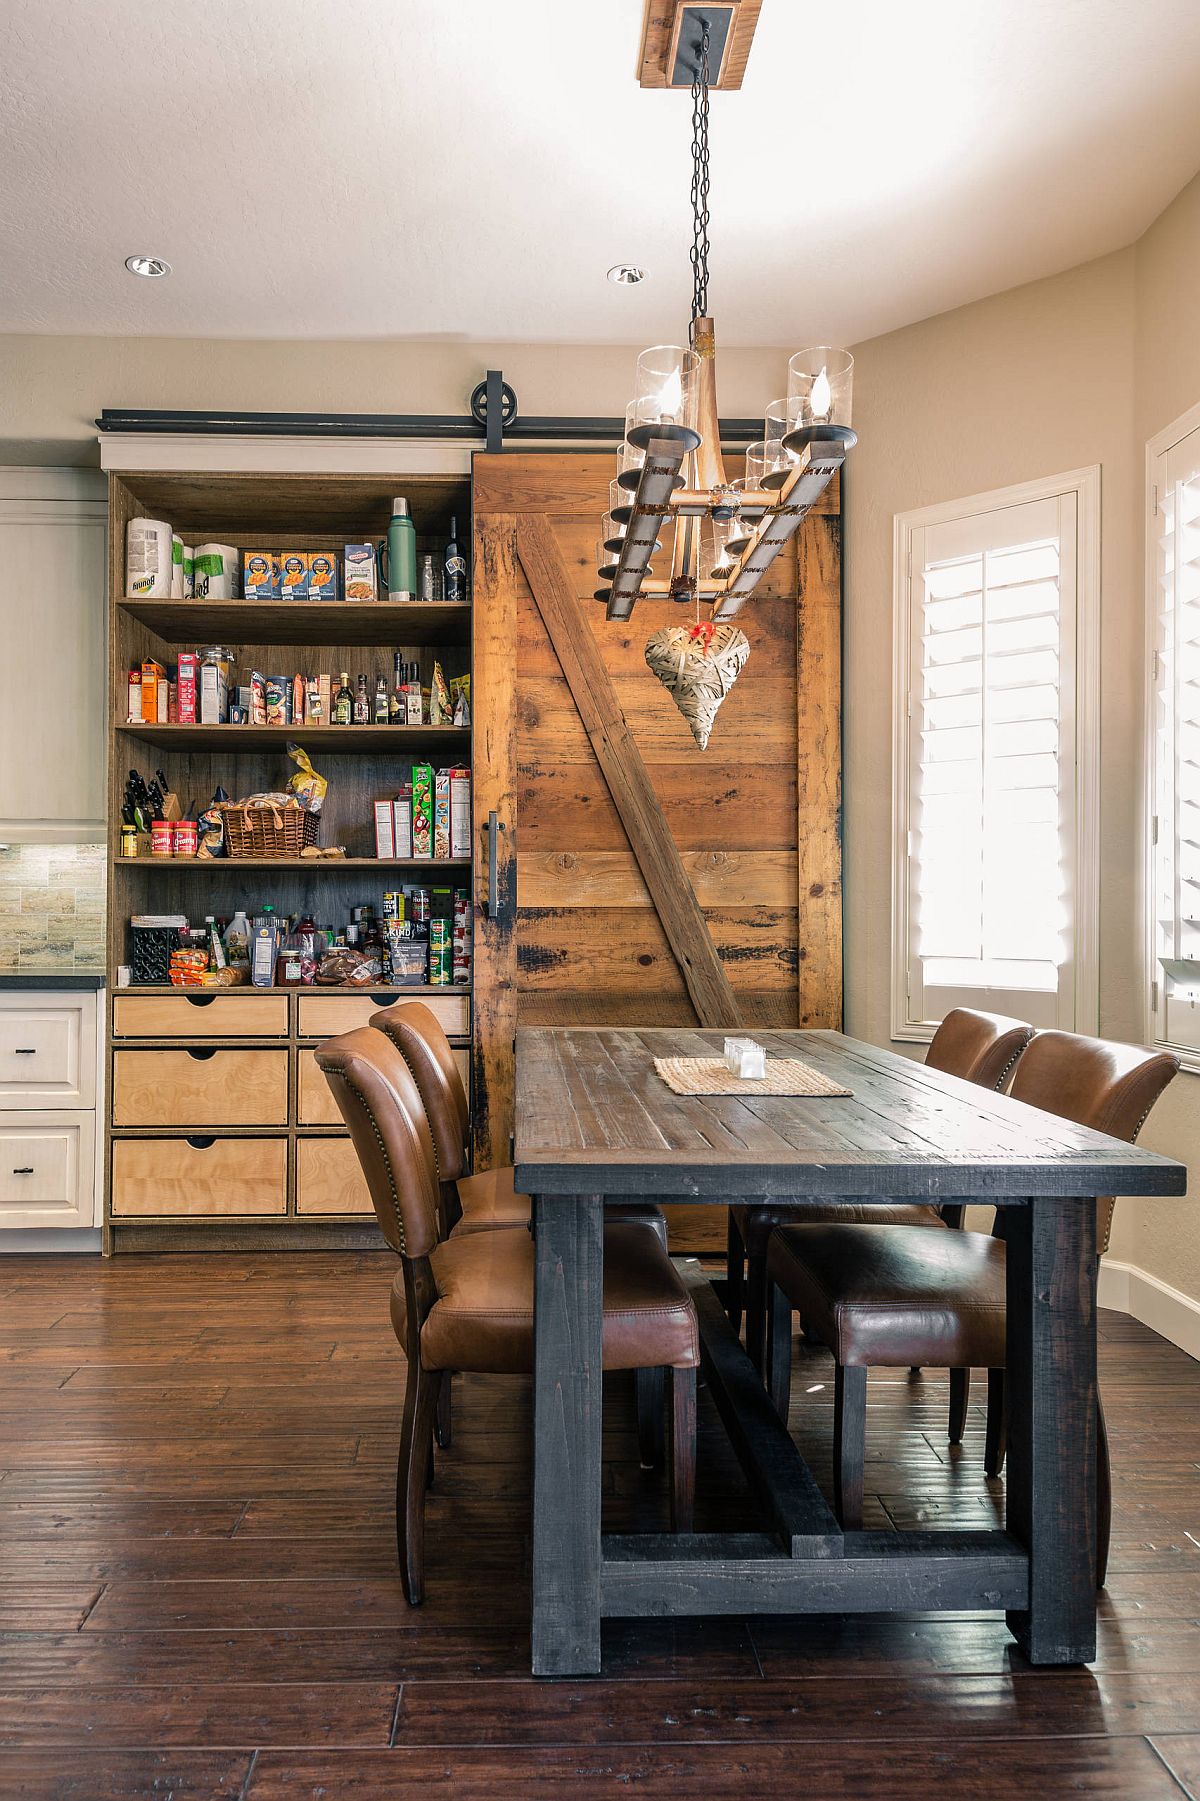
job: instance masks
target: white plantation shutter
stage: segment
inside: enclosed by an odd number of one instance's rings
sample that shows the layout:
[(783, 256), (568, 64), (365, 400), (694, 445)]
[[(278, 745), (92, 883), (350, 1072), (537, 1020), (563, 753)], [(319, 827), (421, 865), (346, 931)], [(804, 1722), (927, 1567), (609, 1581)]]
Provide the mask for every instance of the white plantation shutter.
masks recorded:
[(903, 717), (898, 738), (898, 813), (896, 893), (899, 921), (893, 1028), (899, 1036), (923, 1036), (954, 1006), (976, 1006), (1018, 1015), (1042, 1027), (1076, 1025), (1079, 814), (1076, 747), (1079, 612), (1079, 493), (1075, 490), (962, 512), (923, 524), (913, 515), (906, 536)]
[(1152, 1028), (1155, 1039), (1187, 1051), (1200, 1051), (1200, 430), (1195, 430), (1153, 459), (1157, 506), (1153, 519), (1152, 637), (1151, 834), (1150, 924)]

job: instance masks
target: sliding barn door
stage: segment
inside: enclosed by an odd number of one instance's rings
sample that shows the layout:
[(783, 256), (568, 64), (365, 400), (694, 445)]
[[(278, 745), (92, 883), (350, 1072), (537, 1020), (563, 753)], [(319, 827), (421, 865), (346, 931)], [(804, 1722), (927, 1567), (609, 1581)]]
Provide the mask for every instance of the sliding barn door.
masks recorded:
[[(665, 600), (639, 602), (630, 621), (609, 623), (596, 600), (595, 546), (613, 464), (610, 454), (504, 453), (475, 458), (474, 720), (477, 857), (475, 1100), (477, 1168), (510, 1160), (514, 1032), (522, 1024), (836, 1026), (841, 1022), (840, 759), (840, 522), (834, 510), (812, 515), (737, 619), (751, 643), (750, 657), (701, 752), (671, 699), (644, 662), (644, 642), (660, 626), (691, 623), (691, 610)], [(693, 1247), (724, 1232), (713, 1210), (678, 1210), (674, 1224)]]

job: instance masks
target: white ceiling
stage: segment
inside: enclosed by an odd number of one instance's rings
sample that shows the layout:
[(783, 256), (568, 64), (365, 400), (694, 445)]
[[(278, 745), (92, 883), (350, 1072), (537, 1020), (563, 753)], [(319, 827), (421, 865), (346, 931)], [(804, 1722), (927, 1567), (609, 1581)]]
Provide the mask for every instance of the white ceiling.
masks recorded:
[[(90, 0), (6, 0), (0, 14), (0, 331), (262, 338), (403, 338), (642, 343), (681, 334), (690, 304), (688, 97), (640, 90), (634, 77), (643, 0)], [(743, 90), (713, 97), (712, 306), (725, 344), (854, 341), (1096, 256), (1133, 240), (1200, 166), (1200, 3), (1181, 0), (766, 0)], [(131, 278), (122, 263), (132, 251), (166, 256), (175, 273), (160, 283)], [(646, 264), (652, 279), (636, 289), (613, 287), (604, 271), (619, 259)]]

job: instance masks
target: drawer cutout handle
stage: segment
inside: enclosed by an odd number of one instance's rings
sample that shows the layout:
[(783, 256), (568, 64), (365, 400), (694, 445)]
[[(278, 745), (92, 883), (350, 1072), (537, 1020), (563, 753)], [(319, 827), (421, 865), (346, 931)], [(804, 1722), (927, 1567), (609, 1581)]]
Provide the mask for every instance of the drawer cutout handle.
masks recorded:
[(187, 1055), (194, 1060), (201, 1061), (206, 1061), (212, 1058), (217, 1054), (215, 1048), (188, 1048)]
[(37, 1055), (36, 1047), (17, 1047), (13, 1053), (18, 1056)]
[(183, 997), (193, 1006), (200, 1007), (206, 1007), (211, 1005), (217, 997), (216, 995), (198, 995), (188, 994)]
[(388, 1008), (396, 1004), (400, 1000), (400, 995), (383, 995), (372, 997), (381, 1009)]
[(33, 1166), (24, 1166), (22, 1167), (14, 1167), (13, 1172), (14, 1175), (27, 1175), (35, 1173)]
[(186, 1139), (188, 1145), (197, 1150), (206, 1150), (212, 1147), (216, 1141), (214, 1135), (189, 1135)]

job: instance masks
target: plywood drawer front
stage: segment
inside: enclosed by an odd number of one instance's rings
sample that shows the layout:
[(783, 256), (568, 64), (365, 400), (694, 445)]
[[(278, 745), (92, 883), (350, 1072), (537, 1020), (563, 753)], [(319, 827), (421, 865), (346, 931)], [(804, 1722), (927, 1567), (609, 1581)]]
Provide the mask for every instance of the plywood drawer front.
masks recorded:
[(286, 1212), (287, 1150), (286, 1139), (231, 1140), (217, 1137), (195, 1139), (115, 1140), (112, 1145), (111, 1211), (114, 1217), (224, 1217), (282, 1215)]
[[(301, 1048), (298, 1061), (298, 1124), (307, 1126), (342, 1125), (342, 1116), (325, 1078), (315, 1060), (315, 1051)], [(454, 1056), (465, 1086), (468, 1082), (469, 1066), (469, 1054), (465, 1049), (455, 1048)]]
[(288, 1089), (286, 1049), (161, 1049), (157, 1050), (118, 1050), (114, 1057), (113, 1096), (113, 1124), (118, 1127), (147, 1126), (258, 1126), (287, 1124)]
[(114, 1001), (114, 1037), (147, 1037), (218, 1038), (260, 1036), (286, 1037), (288, 1030), (288, 995), (284, 992), (236, 992), (188, 994), (183, 992), (173, 995), (144, 995), (118, 994)]
[(296, 1211), (301, 1214), (348, 1215), (373, 1215), (372, 1203), (352, 1142), (347, 1138), (322, 1138), (318, 1139), (300, 1139), (297, 1144), (297, 1184)]
[(19, 1122), (9, 1117), (0, 1124), (0, 1225), (14, 1227), (63, 1226), (91, 1226), (94, 1188), (94, 1115), (83, 1114), (70, 1119), (28, 1116)]
[(65, 1000), (60, 1004), (43, 1004), (24, 996), (0, 998), (19, 1003), (0, 1006), (0, 1109), (42, 1106), (65, 1109), (94, 1106), (95, 1084), (95, 1003), (91, 996), (75, 1001)]
[[(383, 1006), (404, 1004), (402, 995), (393, 1002), (390, 996), (361, 996), (334, 993), (327, 995), (301, 995), (299, 1002), (299, 1035), (305, 1038), (325, 1038), (368, 1025), (373, 1014)], [(470, 1029), (470, 1000), (468, 995), (448, 992), (439, 995), (413, 994), (410, 998), (429, 1008), (448, 1035), (466, 1035)]]

